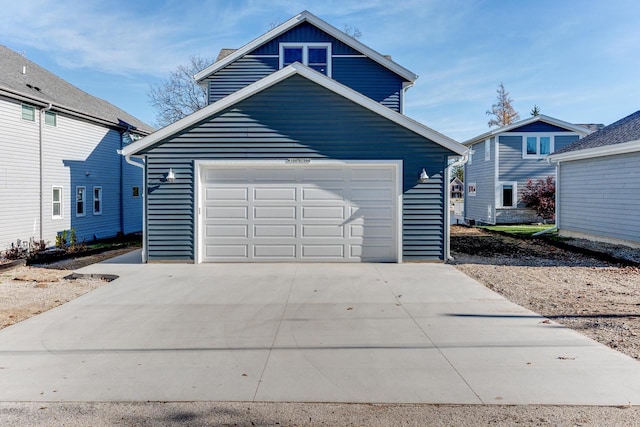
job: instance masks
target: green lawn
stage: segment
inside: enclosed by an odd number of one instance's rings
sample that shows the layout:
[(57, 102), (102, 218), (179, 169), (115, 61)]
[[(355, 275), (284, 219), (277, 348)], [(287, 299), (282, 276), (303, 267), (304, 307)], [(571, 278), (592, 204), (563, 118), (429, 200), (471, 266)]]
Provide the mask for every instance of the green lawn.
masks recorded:
[(519, 237), (529, 237), (534, 233), (554, 227), (554, 224), (547, 224), (543, 225), (510, 225), (488, 226), (480, 226), (479, 228), (486, 229), (492, 231), (497, 231), (515, 235)]

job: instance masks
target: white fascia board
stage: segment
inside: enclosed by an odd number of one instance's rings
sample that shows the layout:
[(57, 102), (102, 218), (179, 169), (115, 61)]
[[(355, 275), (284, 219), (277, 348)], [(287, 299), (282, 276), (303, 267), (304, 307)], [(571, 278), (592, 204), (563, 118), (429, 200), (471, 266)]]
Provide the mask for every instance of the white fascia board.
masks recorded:
[(539, 115), (537, 116), (533, 116), (528, 118), (506, 126), (490, 131), (463, 142), (463, 145), (467, 146), (493, 136), (510, 131), (519, 127), (528, 125), (535, 122), (540, 121), (570, 130), (579, 134), (583, 137), (595, 132), (588, 128), (570, 123), (544, 115)]
[(363, 44), (354, 38), (341, 31), (307, 11), (304, 11), (299, 14), (240, 48), (226, 57), (194, 75), (194, 79), (199, 83), (210, 75), (223, 68), (257, 48), (284, 33), (299, 24), (306, 21), (312, 24), (337, 39), (356, 50), (362, 53), (386, 68), (399, 75), (410, 82), (414, 82), (418, 77), (416, 74), (403, 67)]
[(636, 152), (640, 152), (640, 139), (628, 142), (603, 146), (599, 147), (571, 151), (562, 153), (554, 154), (547, 156), (548, 162), (558, 163), (562, 161), (567, 161), (587, 159), (591, 158)]
[(122, 155), (132, 155), (197, 123), (293, 75), (297, 74), (341, 96), (426, 138), (460, 155), (466, 154), (467, 148), (450, 138), (431, 129), (426, 126), (392, 110), (373, 100), (300, 63), (294, 63), (198, 111), (160, 130), (129, 145), (122, 150)]

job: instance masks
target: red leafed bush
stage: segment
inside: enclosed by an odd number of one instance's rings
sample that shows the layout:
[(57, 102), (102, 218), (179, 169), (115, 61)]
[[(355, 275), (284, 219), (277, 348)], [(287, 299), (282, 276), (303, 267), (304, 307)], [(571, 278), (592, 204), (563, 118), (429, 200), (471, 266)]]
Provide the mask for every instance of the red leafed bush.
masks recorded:
[(526, 206), (532, 209), (545, 220), (555, 220), (555, 195), (556, 189), (554, 177), (549, 176), (545, 179), (542, 179), (535, 181), (528, 179), (522, 194), (522, 201), (526, 203)]

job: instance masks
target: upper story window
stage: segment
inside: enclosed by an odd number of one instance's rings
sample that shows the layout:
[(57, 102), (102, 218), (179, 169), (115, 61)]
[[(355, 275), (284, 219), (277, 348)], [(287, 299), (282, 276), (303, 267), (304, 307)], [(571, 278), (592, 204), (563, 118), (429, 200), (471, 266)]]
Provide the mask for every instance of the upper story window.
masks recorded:
[(552, 153), (554, 150), (554, 140), (552, 135), (525, 135), (523, 138), (523, 158), (540, 158)]
[(295, 62), (299, 62), (319, 72), (331, 77), (331, 43), (280, 43), (280, 53), (279, 57), (280, 63), (280, 69)]
[(488, 140), (485, 140), (485, 161), (489, 161), (490, 160), (490, 156), (491, 146), (490, 139), (486, 139)]
[(24, 120), (31, 121), (35, 121), (35, 107), (28, 105), (22, 104), (22, 119)]
[(44, 116), (44, 123), (47, 125), (56, 127), (57, 123), (57, 118), (56, 113), (49, 111), (45, 111)]

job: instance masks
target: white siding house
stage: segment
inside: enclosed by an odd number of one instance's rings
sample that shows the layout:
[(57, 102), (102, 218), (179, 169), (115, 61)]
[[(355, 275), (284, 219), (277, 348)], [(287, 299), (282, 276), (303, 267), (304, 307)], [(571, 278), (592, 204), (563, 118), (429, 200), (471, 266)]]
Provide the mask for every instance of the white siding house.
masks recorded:
[[(0, 252), (18, 241), (43, 240), (53, 246), (57, 234), (73, 228), (79, 241), (110, 237), (142, 230), (142, 170), (124, 162), (117, 152), (133, 139), (149, 134), (152, 130), (148, 125), (105, 101), (91, 96), (6, 47), (0, 45), (0, 147), (2, 154), (0, 168)], [(138, 195), (134, 196), (134, 186)]]
[(620, 120), (550, 156), (549, 160), (556, 166), (558, 181), (556, 196), (557, 224), (561, 236), (583, 238), (640, 247), (640, 224), (637, 219), (640, 208), (640, 110)]

